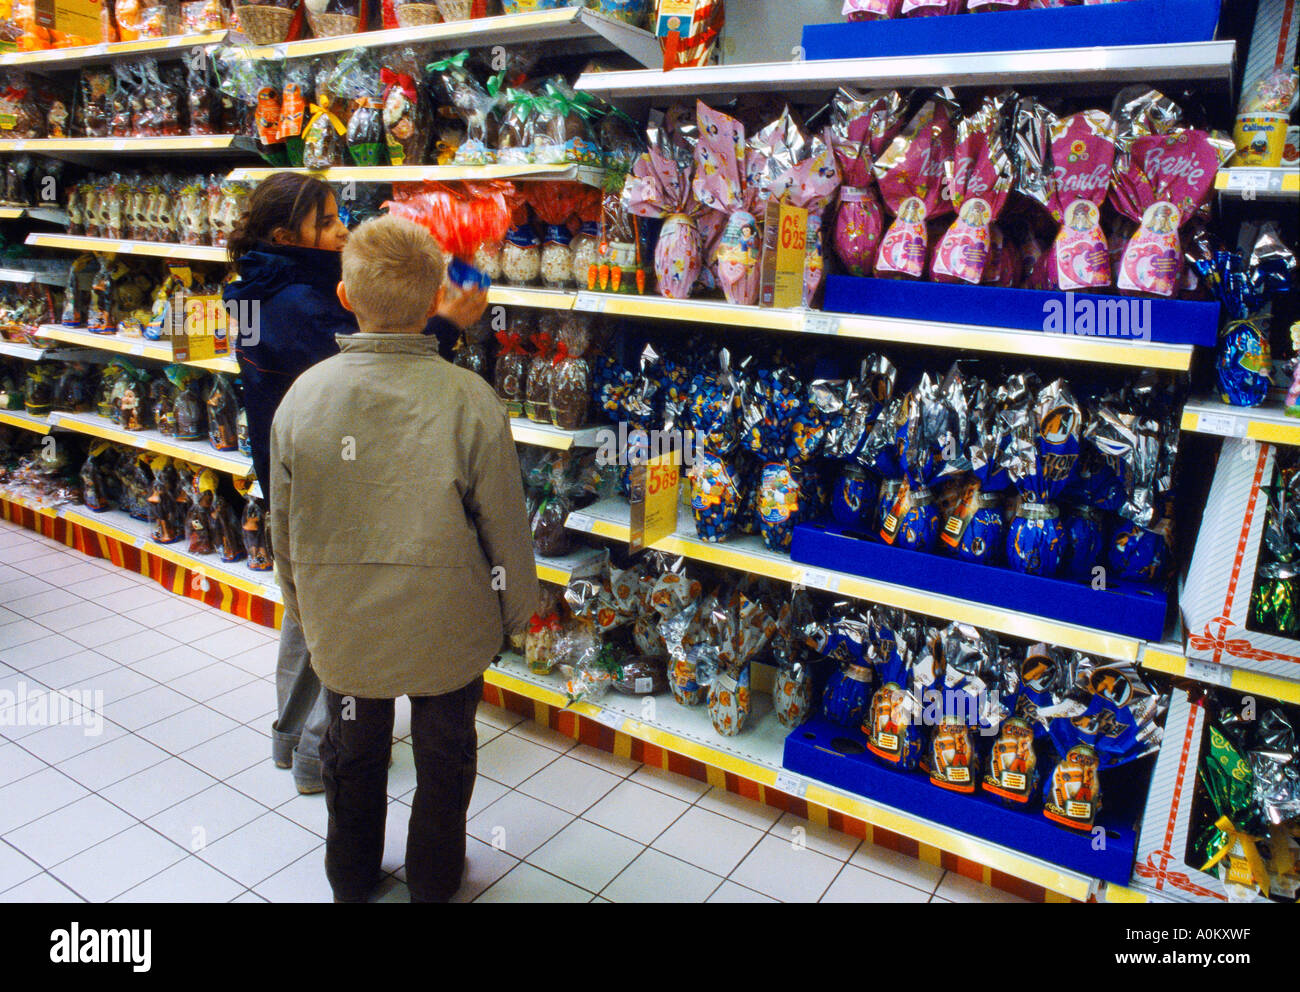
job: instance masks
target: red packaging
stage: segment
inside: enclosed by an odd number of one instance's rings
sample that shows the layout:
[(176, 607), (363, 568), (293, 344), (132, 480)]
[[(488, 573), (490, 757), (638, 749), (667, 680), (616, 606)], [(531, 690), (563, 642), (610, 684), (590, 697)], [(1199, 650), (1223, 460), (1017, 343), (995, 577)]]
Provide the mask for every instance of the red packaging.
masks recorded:
[(841, 89), (835, 99), (831, 129), (833, 147), (843, 179), (833, 230), (832, 243), (841, 262), (850, 275), (865, 276), (871, 273), (884, 229), (884, 215), (872, 176), (872, 164), (875, 157), (887, 148), (903, 125), (904, 100), (897, 91), (880, 91), (861, 97), (849, 89)]
[(1141, 225), (1127, 242), (1117, 275), (1117, 286), (1123, 291), (1165, 297), (1173, 296), (1178, 287), (1183, 261), (1179, 230), (1208, 198), (1223, 156), (1208, 134), (1202, 131), (1191, 129), (1137, 138), (1116, 161), (1110, 199), (1118, 212)]
[(395, 189), (395, 200), (382, 204), (390, 213), (410, 220), (427, 228), (444, 251), (465, 262), (470, 262), (481, 245), (501, 243), (510, 225), (515, 191), (511, 183), (503, 182), (460, 183), (458, 188), (441, 183), (427, 182), (422, 186)]
[(874, 170), (882, 199), (895, 218), (882, 240), (875, 265), (876, 276), (920, 278), (924, 273), (928, 252), (927, 221), (944, 216), (953, 209), (945, 184), (944, 163), (952, 158), (954, 146), (953, 120), (957, 110), (944, 91), (944, 95), (927, 100), (905, 128), (874, 163)]
[(1054, 122), (1050, 128), (1051, 171), (1048, 186), (1050, 211), (1059, 228), (1054, 244), (1054, 264), (1051, 274), (1054, 286), (1063, 290), (1095, 289), (1111, 285), (1111, 274), (1100, 210), (1109, 189), (1115, 154), (1114, 125), (1109, 115), (1100, 110), (1088, 110)]
[(983, 281), (990, 254), (991, 226), (1005, 205), (1014, 181), (1014, 168), (1002, 137), (1003, 113), (1007, 95), (986, 99), (978, 112), (957, 124), (957, 142), (952, 163), (945, 163), (949, 191), (958, 218), (940, 240), (932, 268), (933, 279), (943, 282), (978, 284)]

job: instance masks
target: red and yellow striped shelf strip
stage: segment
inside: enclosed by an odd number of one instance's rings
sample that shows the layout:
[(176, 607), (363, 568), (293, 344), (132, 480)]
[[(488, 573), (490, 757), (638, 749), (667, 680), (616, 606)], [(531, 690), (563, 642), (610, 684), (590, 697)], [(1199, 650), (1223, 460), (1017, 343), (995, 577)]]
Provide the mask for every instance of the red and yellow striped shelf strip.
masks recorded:
[(105, 520), (99, 520), (89, 513), (72, 515), (42, 506), (24, 497), (9, 493), (0, 493), (0, 509), (5, 519), (18, 523), (88, 555), (110, 561), (117, 566), (148, 577), (173, 593), (200, 601), (236, 616), (276, 629), (282, 624), (283, 607), (265, 596), (264, 587), (254, 581), (241, 579), (218, 569), (204, 569), (198, 561), (174, 549), (148, 542), (136, 547), (137, 536)]

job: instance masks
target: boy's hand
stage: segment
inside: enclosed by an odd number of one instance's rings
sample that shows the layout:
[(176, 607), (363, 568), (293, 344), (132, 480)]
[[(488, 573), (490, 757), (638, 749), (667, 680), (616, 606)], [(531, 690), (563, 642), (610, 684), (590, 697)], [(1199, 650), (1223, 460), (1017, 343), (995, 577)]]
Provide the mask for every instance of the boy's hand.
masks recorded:
[(464, 330), (476, 323), (483, 315), (487, 307), (487, 292), (481, 289), (447, 293), (436, 314)]

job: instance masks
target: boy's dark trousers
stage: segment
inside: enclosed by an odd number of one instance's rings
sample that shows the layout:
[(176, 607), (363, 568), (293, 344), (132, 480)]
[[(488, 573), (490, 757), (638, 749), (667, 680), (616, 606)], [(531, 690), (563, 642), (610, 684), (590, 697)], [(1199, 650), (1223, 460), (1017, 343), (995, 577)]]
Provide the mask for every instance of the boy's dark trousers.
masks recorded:
[[(447, 902), (461, 885), (466, 849), (466, 817), (476, 777), (477, 738), (474, 720), (483, 685), (481, 676), (462, 689), (444, 695), (411, 697), (411, 726), (417, 784), (410, 816), (406, 856), (406, 874), (412, 902)], [(394, 722), (394, 700), (344, 696), (327, 689), (329, 724), (320, 748), (328, 816), (325, 870), (337, 901), (363, 901), (382, 877), (388, 770)]]

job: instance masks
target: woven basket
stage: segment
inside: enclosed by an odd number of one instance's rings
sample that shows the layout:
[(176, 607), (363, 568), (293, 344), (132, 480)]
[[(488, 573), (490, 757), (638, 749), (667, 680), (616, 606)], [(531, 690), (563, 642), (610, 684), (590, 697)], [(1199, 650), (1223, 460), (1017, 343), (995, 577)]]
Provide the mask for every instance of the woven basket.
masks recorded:
[(405, 3), (396, 5), (395, 10), (396, 17), (399, 27), (406, 28), (439, 23), (444, 19), (441, 12), (436, 3)]
[(236, 4), (234, 8), (244, 33), (254, 44), (261, 45), (279, 44), (287, 40), (294, 14), (292, 10), (276, 6), (257, 4)]
[(467, 20), (471, 18), (473, 0), (437, 0), (437, 4), (440, 9), (445, 20), (452, 21)]
[(316, 13), (307, 8), (306, 15), (308, 23), (314, 35), (319, 38), (332, 37), (355, 33), (360, 30), (360, 20), (357, 16), (335, 13)]

